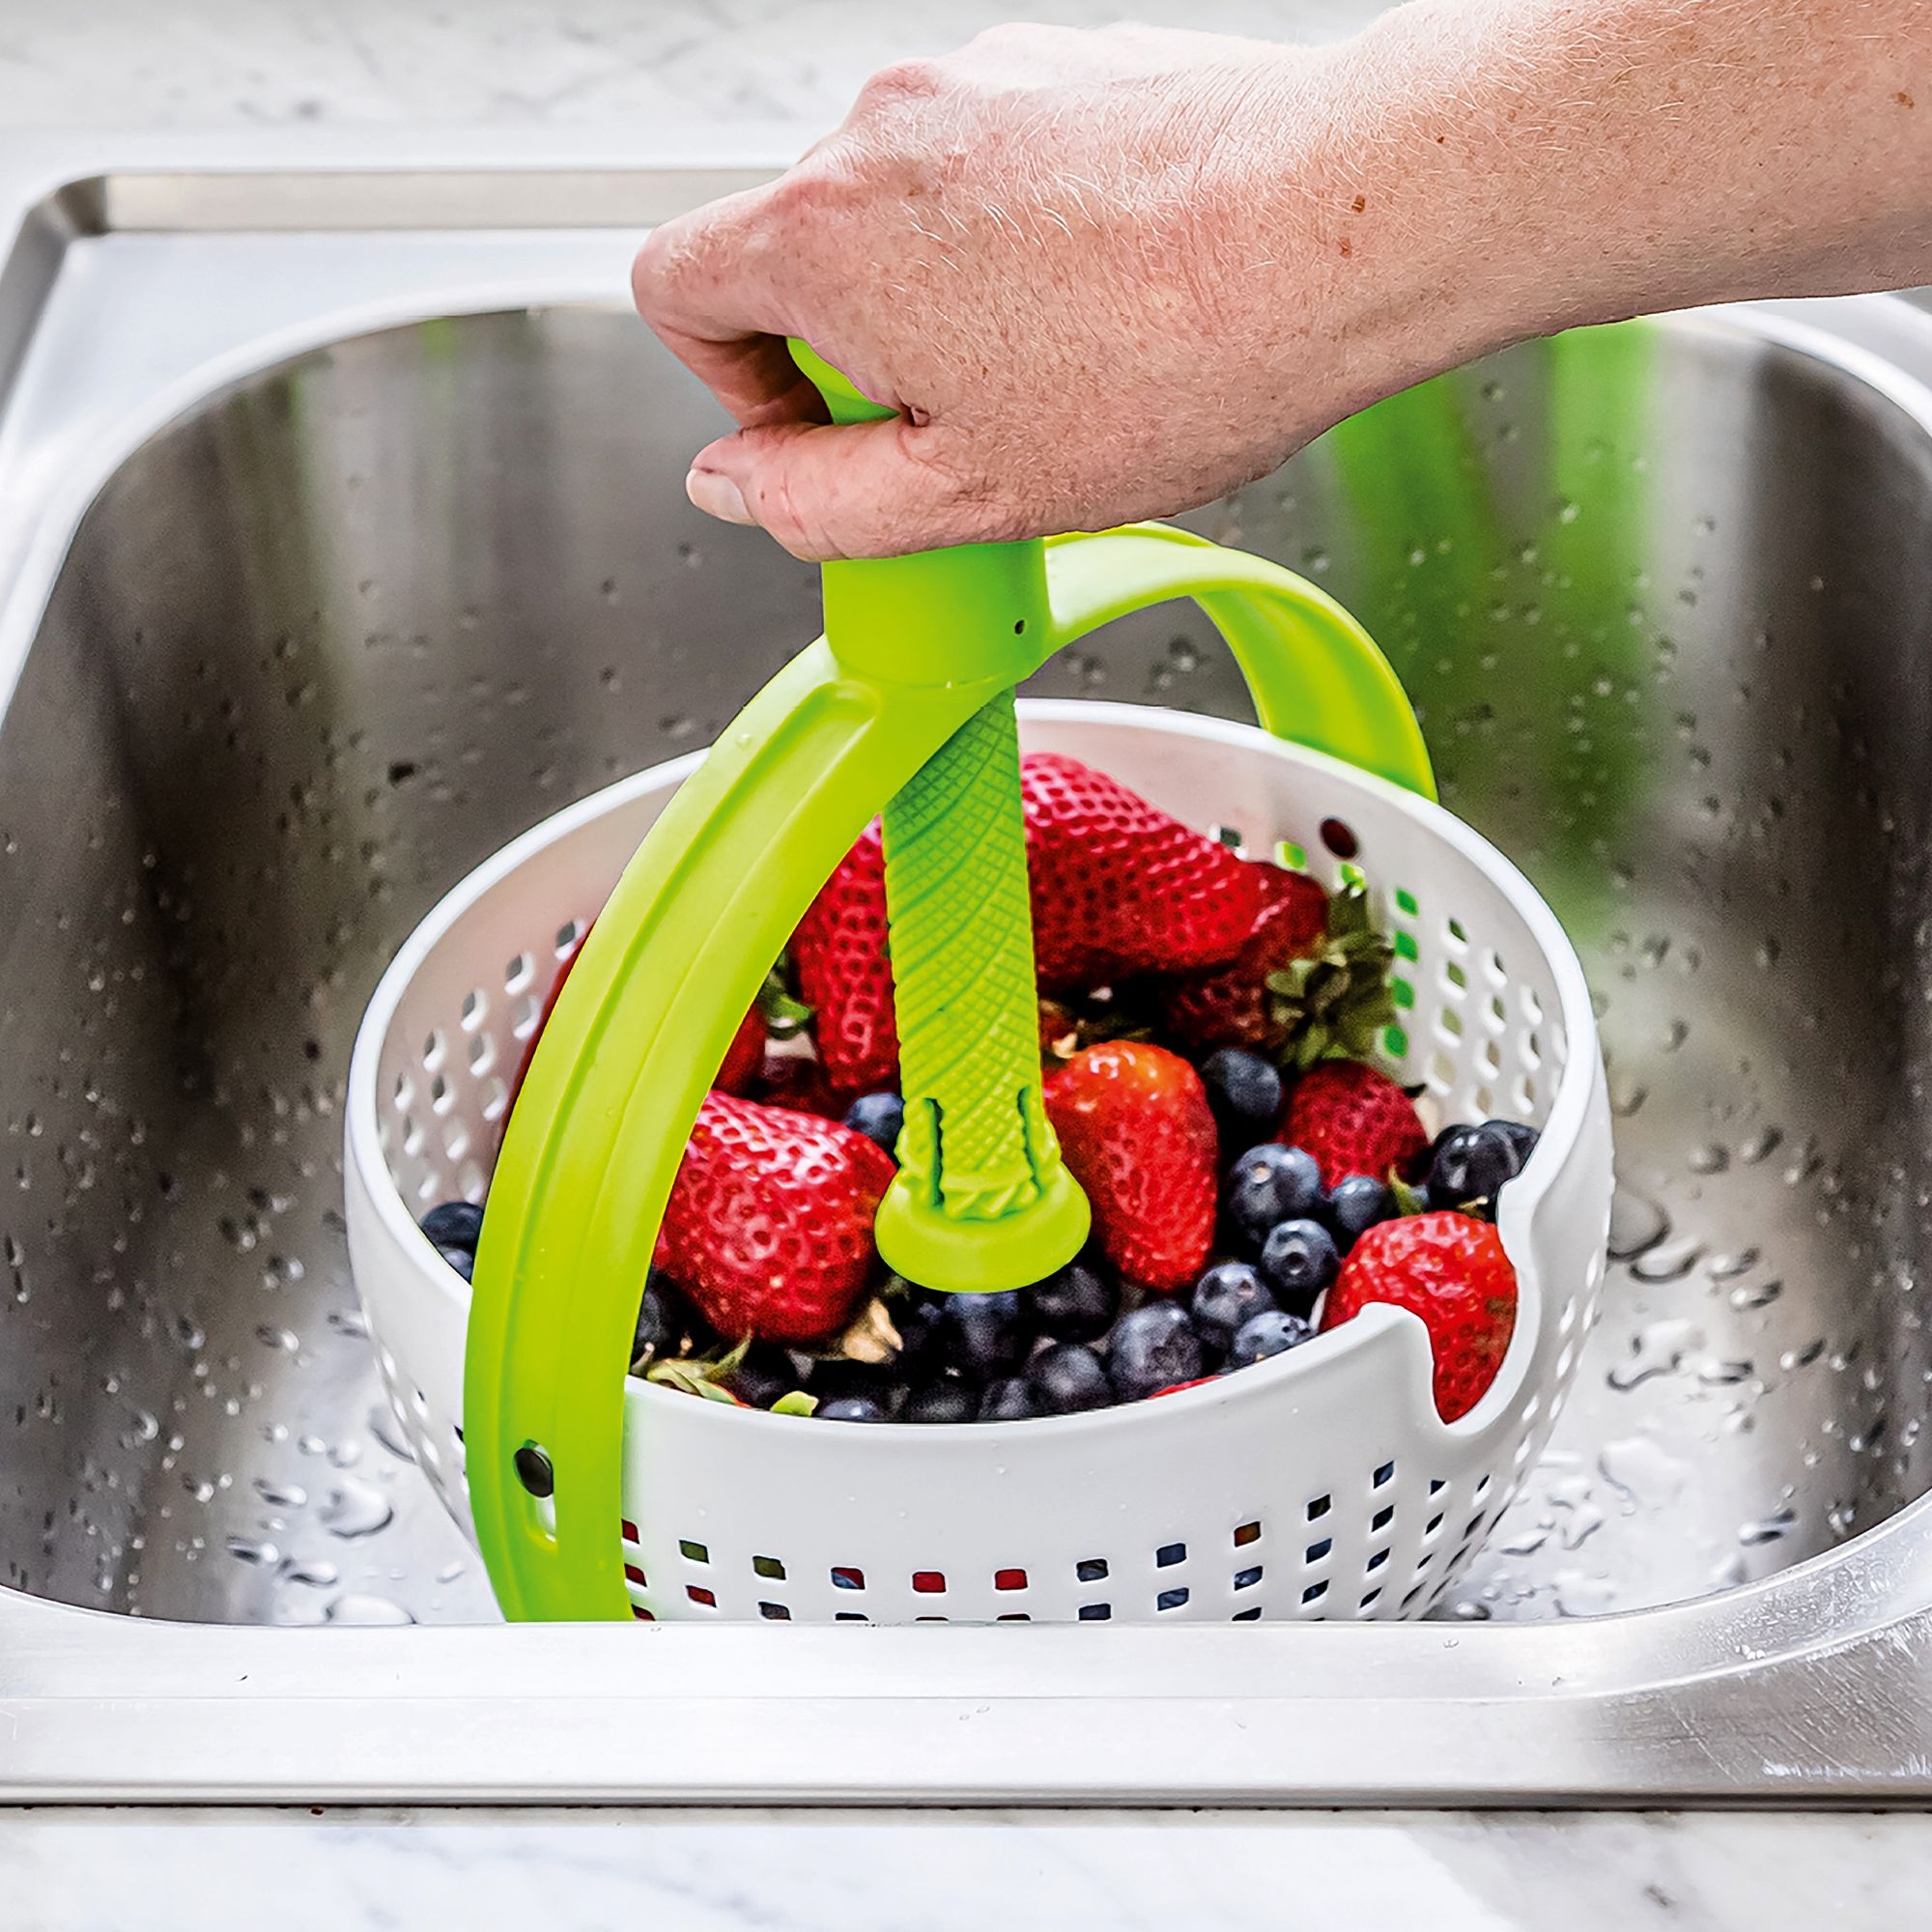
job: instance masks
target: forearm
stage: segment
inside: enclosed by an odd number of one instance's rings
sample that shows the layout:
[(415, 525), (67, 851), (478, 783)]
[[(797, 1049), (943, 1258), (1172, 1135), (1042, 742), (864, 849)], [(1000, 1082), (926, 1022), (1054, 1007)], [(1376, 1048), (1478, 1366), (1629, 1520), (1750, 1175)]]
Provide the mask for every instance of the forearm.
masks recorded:
[[(779, 184), (662, 228), (639, 254), (639, 305), (745, 427), (697, 454), (690, 489), (716, 515), (763, 523), (802, 555), (863, 554), (1121, 522), (1193, 506), (1263, 473), (1353, 409), (1505, 342), (1573, 325), (1709, 301), (1932, 282), (1932, 0), (1416, 0), (1339, 46), (1312, 49), (1157, 30), (999, 29), (947, 59), (895, 68), (870, 83), (845, 125)], [(825, 429), (780, 339), (804, 333), (901, 417), (870, 426)]]
[(1838, 293), (1932, 281), (1932, 6), (1925, 0), (1423, 0), (1388, 15), (1341, 51), (1357, 146), (1337, 159), (1366, 204), (1358, 225), (1384, 210), (1378, 232), (1355, 238), (1350, 253), (1414, 251), (1455, 285), (1439, 326), (1457, 358), (1500, 341), (1567, 326), (1721, 299)]

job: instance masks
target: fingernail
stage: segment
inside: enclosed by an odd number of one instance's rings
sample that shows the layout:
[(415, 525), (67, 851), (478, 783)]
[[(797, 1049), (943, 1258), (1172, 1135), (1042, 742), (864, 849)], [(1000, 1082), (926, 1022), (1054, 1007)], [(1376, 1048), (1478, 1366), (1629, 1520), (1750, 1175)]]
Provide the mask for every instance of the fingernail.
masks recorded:
[(697, 509), (728, 523), (750, 526), (755, 523), (740, 490), (730, 479), (715, 471), (693, 469), (687, 475), (686, 487), (689, 499)]

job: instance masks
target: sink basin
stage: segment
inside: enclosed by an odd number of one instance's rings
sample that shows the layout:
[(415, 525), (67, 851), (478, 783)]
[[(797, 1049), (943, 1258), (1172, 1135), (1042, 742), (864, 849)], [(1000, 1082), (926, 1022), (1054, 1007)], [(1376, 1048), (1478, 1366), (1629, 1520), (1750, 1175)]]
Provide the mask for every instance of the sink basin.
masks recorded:
[[(0, 442), (0, 1705), (15, 1724), (0, 1793), (1438, 1801), (1590, 1796), (1921, 1797), (1932, 1550), (1920, 1266), (1927, 1253), (1928, 676), (1932, 597), (1932, 321), (1894, 298), (1698, 314), (1525, 345), (1376, 409), (1192, 524), (1304, 570), (1356, 611), (1389, 650), (1425, 721), (1448, 802), (1517, 858), (1567, 921), (1597, 990), (1617, 1114), (1620, 1188), (1605, 1308), (1551, 1449), (1432, 1625), (1210, 1631), (509, 1630), (386, 1412), (347, 1272), (338, 1147), (348, 1053), (364, 1000), (397, 944), (443, 889), (518, 831), (614, 777), (702, 744), (815, 626), (815, 572), (687, 506), (684, 460), (716, 430), (713, 407), (625, 310), (583, 298), (621, 271), (628, 231), (567, 229), (568, 178), (524, 193), (514, 231), (440, 181), (414, 233), (379, 171), (325, 223), (299, 173), (99, 177), (26, 206)], [(1188, 607), (1122, 623), (1049, 668), (1037, 688), (1242, 714), (1239, 680)], [(717, 185), (639, 163), (627, 178), (650, 213)], [(850, 1746), (829, 1776), (779, 1746), (806, 1722)], [(129, 358), (114, 323), (159, 291), (158, 345)]]

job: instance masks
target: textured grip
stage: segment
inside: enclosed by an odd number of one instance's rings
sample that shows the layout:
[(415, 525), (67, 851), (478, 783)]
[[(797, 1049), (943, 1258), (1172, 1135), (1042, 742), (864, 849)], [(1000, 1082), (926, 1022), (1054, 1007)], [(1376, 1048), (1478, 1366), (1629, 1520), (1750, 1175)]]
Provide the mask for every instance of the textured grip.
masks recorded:
[(1034, 1206), (1061, 1158), (1041, 1104), (1037, 1012), (1014, 702), (1009, 690), (980, 710), (891, 802), (883, 815), (886, 883), (907, 1122), (898, 1156), (913, 1190), (952, 1220), (994, 1220)]

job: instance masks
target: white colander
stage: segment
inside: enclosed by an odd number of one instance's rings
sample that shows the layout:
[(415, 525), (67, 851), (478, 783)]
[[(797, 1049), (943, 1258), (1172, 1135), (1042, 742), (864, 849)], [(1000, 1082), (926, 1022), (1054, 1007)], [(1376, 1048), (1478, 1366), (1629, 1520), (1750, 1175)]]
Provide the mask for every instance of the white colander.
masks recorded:
[[(1454, 1579), (1499, 1517), (1562, 1407), (1604, 1277), (1611, 1176), (1607, 1092), (1581, 967), (1554, 917), (1513, 866), (1466, 825), (1412, 793), (1247, 726), (1138, 706), (1036, 700), (1019, 707), (1023, 745), (1075, 754), (1186, 822), (1238, 833), (1246, 852), (1300, 863), (1328, 884), (1359, 874), (1397, 948), (1398, 1077), (1426, 1085), (1436, 1123), (1504, 1115), (1542, 1128), (1530, 1162), (1499, 1198), (1499, 1231), (1520, 1281), (1517, 1327), (1495, 1381), (1473, 1411), (1446, 1426), (1435, 1414), (1427, 1333), (1412, 1314), (1380, 1306), (1287, 1354), (1168, 1398), (1072, 1416), (970, 1425), (847, 1425), (734, 1408), (632, 1379), (626, 1383), (622, 1540), (629, 1595), (639, 1617), (889, 1622), (1384, 1618), (1420, 1615)], [(416, 1459), (468, 1533), (461, 1429), (468, 1289), (416, 1228), (417, 1216), (446, 1198), (483, 1199), (512, 1075), (556, 971), (695, 757), (653, 768), (549, 819), (471, 873), (420, 924), (382, 980), (357, 1038), (349, 1090), (347, 1204), (352, 1261), (388, 1393)]]

